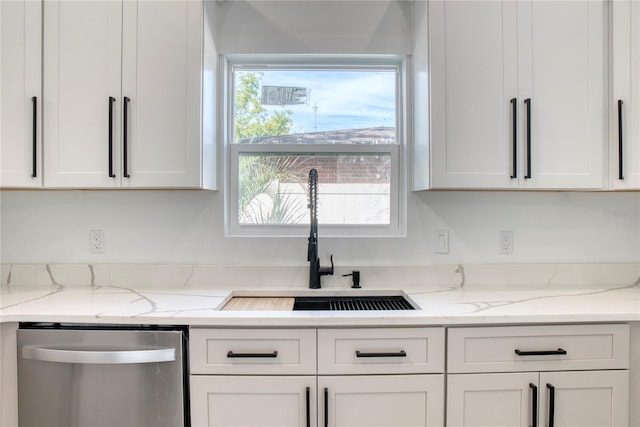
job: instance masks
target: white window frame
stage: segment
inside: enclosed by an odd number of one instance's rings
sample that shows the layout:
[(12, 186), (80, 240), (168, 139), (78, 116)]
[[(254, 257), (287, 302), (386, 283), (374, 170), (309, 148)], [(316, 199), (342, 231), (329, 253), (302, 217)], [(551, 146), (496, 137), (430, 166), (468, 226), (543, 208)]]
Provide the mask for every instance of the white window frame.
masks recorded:
[[(222, 114), (224, 126), (223, 135), (226, 162), (225, 163), (225, 232), (227, 236), (273, 237), (304, 236), (309, 232), (309, 224), (240, 224), (238, 215), (239, 159), (243, 153), (276, 153), (300, 155), (313, 154), (389, 154), (391, 161), (390, 192), (390, 223), (381, 225), (339, 224), (319, 224), (320, 235), (324, 237), (400, 237), (406, 235), (406, 159), (404, 155), (407, 142), (406, 104), (408, 95), (407, 80), (408, 58), (394, 55), (385, 55), (311, 56), (290, 55), (286, 57), (275, 57), (271, 55), (228, 55), (223, 62), (225, 81), (224, 87), (225, 103)], [(233, 73), (235, 69), (257, 70), (262, 69), (297, 69), (302, 68), (337, 68), (370, 70), (396, 68), (397, 72), (396, 95), (396, 144), (367, 145), (345, 144), (243, 144), (233, 143), (233, 100), (234, 90)]]

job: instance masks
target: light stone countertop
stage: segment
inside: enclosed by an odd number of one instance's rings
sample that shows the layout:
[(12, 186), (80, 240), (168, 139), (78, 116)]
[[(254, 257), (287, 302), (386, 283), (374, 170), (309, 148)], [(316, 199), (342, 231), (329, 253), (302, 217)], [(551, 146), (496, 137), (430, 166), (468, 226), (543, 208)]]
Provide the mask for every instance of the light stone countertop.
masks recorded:
[[(637, 276), (637, 265), (616, 269), (620, 276), (607, 285), (592, 283), (594, 271), (588, 274), (572, 265), (569, 269), (574, 277), (591, 278), (575, 285), (568, 279), (564, 283), (544, 279), (542, 272), (529, 271), (529, 278), (541, 274), (538, 283), (518, 283), (510, 285), (501, 282), (508, 280), (494, 273), (491, 277), (499, 284), (485, 285), (479, 283), (470, 284), (465, 282), (473, 280), (465, 276), (464, 267), (450, 266), (451, 277), (440, 275), (439, 282), (449, 282), (442, 285), (431, 284), (428, 278), (423, 285), (408, 279), (398, 287), (387, 287), (392, 293), (404, 292), (420, 309), (414, 311), (370, 311), (370, 312), (219, 311), (231, 296), (289, 296), (303, 294), (385, 293), (385, 287), (371, 280), (370, 287), (354, 291), (344, 286), (311, 291), (302, 286), (249, 286), (249, 281), (233, 287), (213, 284), (210, 278), (206, 284), (179, 282), (182, 285), (149, 286), (138, 275), (135, 285), (118, 284), (118, 280), (98, 279), (100, 267), (91, 269), (90, 284), (69, 283), (73, 275), (67, 266), (20, 266), (3, 269), (3, 284), (0, 286), (0, 322), (19, 322), (19, 321), (69, 322), (69, 323), (175, 324), (196, 326), (305, 326), (475, 325), (475, 324), (572, 323), (574, 322), (640, 322), (640, 277)], [(27, 285), (24, 282), (38, 276), (38, 271), (44, 269), (52, 282)], [(566, 267), (543, 270), (553, 272), (552, 279), (564, 274), (560, 271)], [(468, 266), (466, 276), (487, 274), (481, 267), (480, 273), (469, 273), (475, 270)], [(185, 270), (188, 277), (193, 277), (194, 272)]]

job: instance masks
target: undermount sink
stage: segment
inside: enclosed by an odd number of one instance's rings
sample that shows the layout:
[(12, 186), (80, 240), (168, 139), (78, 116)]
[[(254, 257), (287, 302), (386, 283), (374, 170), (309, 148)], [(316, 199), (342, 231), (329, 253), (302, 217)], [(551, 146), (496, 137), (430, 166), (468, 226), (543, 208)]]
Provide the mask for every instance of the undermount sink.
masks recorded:
[(373, 311), (380, 310), (387, 311), (416, 310), (415, 306), (403, 293), (395, 291), (374, 291), (363, 295), (360, 291), (356, 292), (331, 292), (319, 294), (315, 291), (307, 292), (263, 291), (243, 292), (236, 292), (224, 305), (221, 309), (229, 311), (366, 311)]
[(414, 307), (402, 296), (306, 296), (304, 297), (296, 297), (293, 308), (294, 311), (309, 310), (336, 311), (359, 311), (382, 310), (414, 310)]

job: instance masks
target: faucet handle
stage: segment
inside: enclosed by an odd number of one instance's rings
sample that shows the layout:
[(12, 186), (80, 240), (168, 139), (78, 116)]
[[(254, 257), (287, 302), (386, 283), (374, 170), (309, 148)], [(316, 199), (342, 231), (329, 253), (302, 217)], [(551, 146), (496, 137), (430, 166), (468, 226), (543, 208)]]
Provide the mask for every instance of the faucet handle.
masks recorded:
[(351, 272), (353, 273), (341, 275), (344, 277), (352, 276), (352, 288), (361, 288), (360, 283), (360, 271), (356, 270), (355, 270)]
[(334, 273), (333, 255), (330, 256), (331, 267), (319, 267), (318, 269), (318, 273), (320, 276), (327, 275), (333, 275)]

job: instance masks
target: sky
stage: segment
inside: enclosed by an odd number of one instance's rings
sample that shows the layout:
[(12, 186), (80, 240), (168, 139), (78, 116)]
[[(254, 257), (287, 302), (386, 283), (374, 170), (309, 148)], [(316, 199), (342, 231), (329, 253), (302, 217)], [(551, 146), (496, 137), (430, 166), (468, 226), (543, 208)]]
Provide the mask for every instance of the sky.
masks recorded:
[[(307, 105), (265, 106), (268, 110), (288, 109), (293, 111), (293, 123), (292, 133), (302, 133), (343, 129), (353, 129), (383, 126), (388, 127), (395, 127), (396, 115), (396, 74), (396, 70), (371, 71), (316, 70), (261, 70), (263, 85), (302, 87), (310, 89), (310, 98)], [(314, 118), (313, 106), (318, 107)]]

